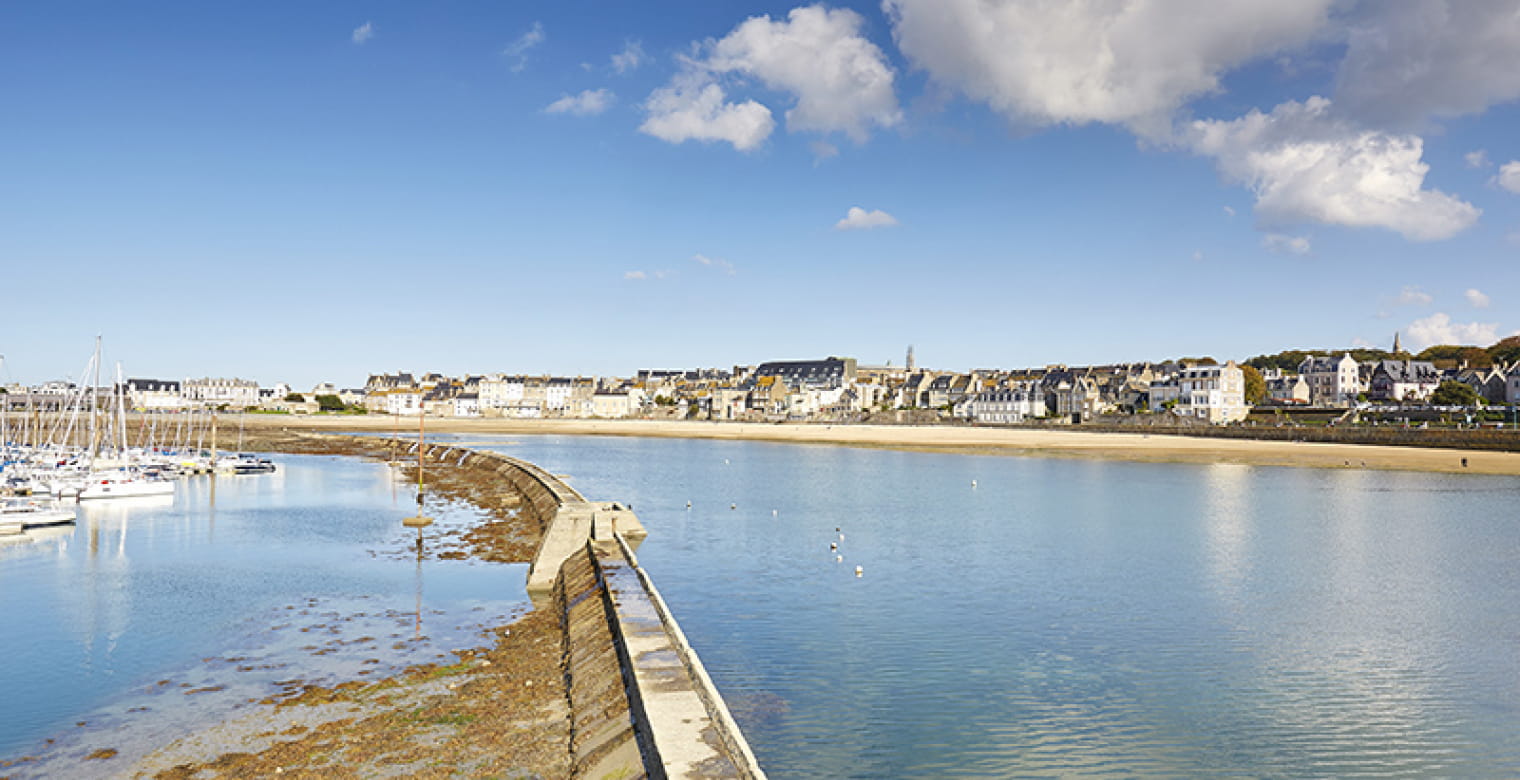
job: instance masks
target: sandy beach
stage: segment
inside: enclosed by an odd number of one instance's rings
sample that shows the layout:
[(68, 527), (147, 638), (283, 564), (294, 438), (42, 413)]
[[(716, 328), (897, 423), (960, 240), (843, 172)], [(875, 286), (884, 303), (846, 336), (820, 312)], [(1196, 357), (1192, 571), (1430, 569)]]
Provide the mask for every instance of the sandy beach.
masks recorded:
[[(935, 426), (812, 425), (631, 420), (542, 419), (535, 420), (430, 418), (426, 422), (428, 432), (459, 434), (593, 435), (743, 440), (1004, 455), (1116, 459), (1149, 462), (1218, 463), (1317, 468), (1357, 468), (1435, 472), (1520, 475), (1520, 453), (1471, 450), (1210, 438), (1155, 434)], [(395, 418), (383, 416), (312, 416), (247, 414), (240, 421), (247, 429), (272, 428), (333, 432), (356, 431), (392, 432), (398, 429)], [(415, 435), (415, 418), (400, 421), (401, 433)], [(224, 419), (225, 431), (236, 430), (232, 415)]]

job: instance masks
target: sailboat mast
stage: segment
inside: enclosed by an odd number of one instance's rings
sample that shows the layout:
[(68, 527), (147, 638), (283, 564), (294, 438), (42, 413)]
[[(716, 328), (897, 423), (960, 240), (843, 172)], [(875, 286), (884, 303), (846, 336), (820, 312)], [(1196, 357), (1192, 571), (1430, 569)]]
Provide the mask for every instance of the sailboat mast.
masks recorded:
[(89, 421), (89, 460), (92, 468), (98, 452), (98, 432), (99, 428), (98, 411), (98, 391), (101, 356), (101, 337), (97, 335), (96, 346), (93, 361), (93, 380), (88, 391), (90, 420)]

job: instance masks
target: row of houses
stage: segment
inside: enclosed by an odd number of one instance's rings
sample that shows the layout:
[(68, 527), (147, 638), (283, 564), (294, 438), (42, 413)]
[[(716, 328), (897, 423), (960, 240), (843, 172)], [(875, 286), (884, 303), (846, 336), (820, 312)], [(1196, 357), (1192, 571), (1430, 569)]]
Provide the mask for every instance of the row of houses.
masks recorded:
[[(1232, 362), (1195, 361), (945, 372), (905, 367), (859, 365), (853, 358), (832, 357), (692, 370), (642, 369), (630, 378), (574, 377), (496, 373), (459, 377), (401, 372), (370, 375), (362, 388), (341, 388), (327, 382), (300, 393), (282, 383), (267, 388), (245, 378), (127, 379), (121, 387), (134, 410), (213, 408), (315, 412), (315, 398), (330, 396), (373, 413), (408, 416), (543, 418), (681, 417), (694, 419), (775, 421), (786, 420), (854, 421), (882, 412), (927, 410), (978, 423), (1013, 424), (1035, 418), (1082, 422), (1110, 413), (1158, 412), (1217, 424), (1243, 420), (1249, 412), (1243, 368)], [(1454, 379), (1472, 385), (1481, 397), (1495, 403), (1520, 403), (1520, 367), (1444, 371), (1425, 361), (1393, 360), (1359, 363), (1349, 354), (1307, 358), (1292, 372), (1266, 372), (1267, 403), (1346, 407), (1360, 400), (1413, 401), (1428, 399), (1441, 382)], [(71, 390), (55, 383), (36, 390), (61, 395)]]
[(1363, 399), (1382, 402), (1410, 402), (1427, 401), (1443, 381), (1457, 381), (1471, 386), (1480, 397), (1491, 403), (1520, 403), (1520, 363), (1510, 367), (1464, 368), (1441, 369), (1428, 361), (1389, 359), (1359, 363), (1349, 353), (1336, 356), (1308, 357), (1299, 365), (1297, 375), (1278, 372), (1265, 373), (1269, 401), (1284, 404), (1302, 404), (1326, 407), (1347, 407)]

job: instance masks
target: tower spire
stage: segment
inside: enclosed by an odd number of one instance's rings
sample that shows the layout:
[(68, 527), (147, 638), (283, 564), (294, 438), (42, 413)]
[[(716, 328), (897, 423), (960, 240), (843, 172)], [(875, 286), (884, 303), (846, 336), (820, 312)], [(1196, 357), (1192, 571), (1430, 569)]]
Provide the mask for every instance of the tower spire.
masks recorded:
[(1393, 345), (1393, 354), (1396, 356), (1403, 352), (1400, 343), (1400, 333), (1396, 330)]
[(910, 344), (907, 349), (906, 358), (906, 371), (911, 373), (915, 370), (916, 366), (913, 346)]

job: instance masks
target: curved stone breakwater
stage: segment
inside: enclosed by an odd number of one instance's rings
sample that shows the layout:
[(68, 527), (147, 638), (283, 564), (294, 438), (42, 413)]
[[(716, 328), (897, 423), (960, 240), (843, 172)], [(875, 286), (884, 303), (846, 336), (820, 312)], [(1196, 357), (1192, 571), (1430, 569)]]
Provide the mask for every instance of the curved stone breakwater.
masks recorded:
[[(534, 464), (499, 454), (433, 444), (424, 446), (423, 459), (444, 462), (501, 479), (522, 499), (520, 514), (538, 526), (543, 538), (529, 571), (527, 589), (541, 609), (551, 605), (563, 624), (563, 666), (569, 699), (573, 777), (761, 778), (765, 777), (724, 702), (647, 573), (638, 566), (633, 550), (647, 533), (629, 508), (617, 503), (589, 501), (557, 477)], [(407, 443), (411, 453), (416, 455), (416, 443)]]

